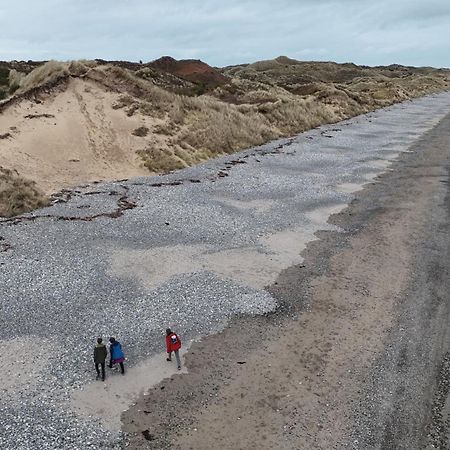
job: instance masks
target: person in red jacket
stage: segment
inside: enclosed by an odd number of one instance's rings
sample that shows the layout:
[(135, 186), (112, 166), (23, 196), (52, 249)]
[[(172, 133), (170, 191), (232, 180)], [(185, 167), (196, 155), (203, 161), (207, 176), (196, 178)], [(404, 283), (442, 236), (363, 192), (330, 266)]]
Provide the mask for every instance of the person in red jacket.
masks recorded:
[(173, 332), (172, 332), (170, 328), (166, 329), (166, 347), (168, 355), (167, 361), (172, 361), (171, 357), (172, 351), (173, 353), (174, 351), (179, 371), (181, 368), (181, 362), (179, 354), (179, 351), (181, 347), (181, 341), (177, 334)]

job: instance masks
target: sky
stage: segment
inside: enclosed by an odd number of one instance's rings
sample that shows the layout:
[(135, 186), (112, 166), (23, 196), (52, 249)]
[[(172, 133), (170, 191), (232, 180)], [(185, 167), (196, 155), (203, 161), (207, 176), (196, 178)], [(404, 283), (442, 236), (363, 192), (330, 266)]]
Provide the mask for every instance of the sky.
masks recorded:
[(348, 62), (369, 65), (387, 65), (393, 63), (421, 66), (450, 67), (450, 0), (159, 0), (0, 0), (0, 60), (94, 59), (148, 61), (167, 55), (180, 59), (190, 58), (202, 60), (214, 66), (223, 66), (273, 58), (282, 55), (301, 60)]

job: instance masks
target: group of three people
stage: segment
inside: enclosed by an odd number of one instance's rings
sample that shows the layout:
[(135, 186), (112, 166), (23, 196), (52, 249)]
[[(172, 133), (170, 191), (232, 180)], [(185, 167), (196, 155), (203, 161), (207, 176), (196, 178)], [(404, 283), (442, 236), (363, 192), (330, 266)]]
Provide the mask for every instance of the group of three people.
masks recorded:
[[(96, 345), (94, 349), (94, 361), (97, 374), (97, 380), (101, 377), (103, 382), (105, 379), (105, 366), (108, 352), (102, 338), (98, 337)], [(178, 370), (181, 370), (181, 362), (179, 352), (181, 345), (181, 341), (177, 334), (173, 332), (169, 327), (166, 331), (166, 350), (168, 354), (167, 361), (172, 361), (172, 352), (175, 354)], [(126, 374), (124, 365), (125, 357), (121, 344), (113, 337), (109, 337), (110, 347), (110, 361), (109, 366), (111, 369), (115, 363), (120, 365), (122, 375)]]

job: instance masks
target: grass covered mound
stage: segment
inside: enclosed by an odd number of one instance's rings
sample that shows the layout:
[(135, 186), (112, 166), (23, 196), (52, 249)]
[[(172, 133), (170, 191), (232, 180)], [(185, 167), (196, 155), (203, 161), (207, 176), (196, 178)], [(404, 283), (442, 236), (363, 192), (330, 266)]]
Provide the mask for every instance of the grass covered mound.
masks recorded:
[(47, 204), (47, 199), (41, 191), (36, 186), (35, 182), (22, 178), (17, 171), (6, 169), (0, 166), (0, 217), (10, 217), (42, 207)]

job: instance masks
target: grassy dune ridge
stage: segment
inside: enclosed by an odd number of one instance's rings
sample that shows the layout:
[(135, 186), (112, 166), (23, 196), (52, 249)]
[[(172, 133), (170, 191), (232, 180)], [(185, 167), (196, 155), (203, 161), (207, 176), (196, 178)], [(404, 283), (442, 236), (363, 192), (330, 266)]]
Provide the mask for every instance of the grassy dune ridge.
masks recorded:
[[(211, 158), (263, 143), (276, 138), (288, 136), (327, 123), (332, 123), (405, 100), (450, 88), (450, 71), (445, 69), (417, 68), (396, 66), (370, 68), (348, 64), (301, 62), (284, 57), (272, 60), (214, 70), (200, 61), (178, 62), (167, 57), (158, 62), (141, 65), (134, 63), (95, 61), (49, 62), (21, 71), (0, 63), (0, 89), (6, 99), (0, 103), (0, 135), (5, 136), (0, 145), (13, 144), (20, 136), (2, 127), (2, 114), (6, 119), (11, 111), (23, 104), (39, 104), (41, 109), (50, 104), (76, 80), (84, 86), (82, 94), (76, 93), (77, 101), (95, 89), (97, 101), (99, 91), (112, 98), (107, 107), (96, 104), (95, 109), (100, 110), (106, 119), (119, 112), (124, 121), (137, 123), (132, 131), (128, 131), (135, 154), (140, 155), (140, 163), (151, 173), (161, 173), (189, 166)], [(35, 208), (45, 202), (44, 196), (39, 193), (40, 180), (18, 182), (20, 177), (11, 165), (2, 170), (3, 181), (0, 185), (0, 216), (12, 215)], [(126, 131), (113, 129), (103, 131), (115, 136)], [(109, 158), (107, 151), (101, 152), (107, 164)], [(121, 146), (125, 136), (120, 136), (116, 146)], [(21, 192), (19, 196), (10, 195), (13, 189)], [(0, 150), (0, 165), (4, 165)], [(78, 181), (67, 179), (67, 183)]]

